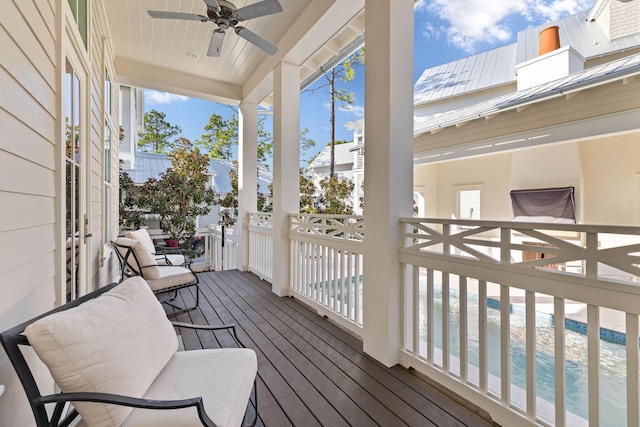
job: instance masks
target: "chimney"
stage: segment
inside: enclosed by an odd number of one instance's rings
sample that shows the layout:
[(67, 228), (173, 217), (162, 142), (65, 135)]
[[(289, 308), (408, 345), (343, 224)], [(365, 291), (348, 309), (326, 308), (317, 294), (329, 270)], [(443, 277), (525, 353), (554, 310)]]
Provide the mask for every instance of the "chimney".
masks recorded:
[(559, 26), (552, 26), (542, 30), (540, 33), (539, 42), (539, 56), (543, 55), (547, 53), (560, 48), (559, 30)]
[(585, 59), (579, 52), (570, 46), (560, 47), (559, 26), (552, 26), (544, 29), (540, 32), (539, 47), (539, 56), (516, 66), (517, 80), (517, 91), (523, 90), (559, 79), (567, 76), (573, 73), (584, 70)]

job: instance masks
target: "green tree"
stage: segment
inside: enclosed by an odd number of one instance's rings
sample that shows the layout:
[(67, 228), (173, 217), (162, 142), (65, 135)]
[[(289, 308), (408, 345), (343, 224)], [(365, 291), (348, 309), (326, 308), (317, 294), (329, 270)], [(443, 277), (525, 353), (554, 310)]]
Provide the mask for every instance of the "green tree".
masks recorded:
[(312, 180), (305, 177), (301, 172), (300, 177), (300, 212), (303, 213), (311, 213), (309, 214), (317, 213), (316, 208), (314, 204), (315, 187)]
[(353, 209), (349, 199), (351, 196), (355, 185), (349, 180), (345, 179), (341, 180), (336, 177), (330, 177), (321, 180), (319, 184), (321, 188), (321, 194), (318, 200), (318, 205), (317, 212), (321, 214), (338, 214), (353, 215)]
[(329, 109), (330, 107), (330, 142), (331, 148), (330, 177), (334, 177), (335, 173), (335, 134), (336, 122), (335, 111), (337, 102), (342, 108), (346, 108), (355, 102), (355, 96), (353, 92), (349, 92), (344, 89), (336, 88), (336, 81), (340, 80), (346, 84), (355, 77), (355, 66), (359, 66), (364, 65), (365, 57), (365, 49), (362, 47), (339, 65), (335, 67), (325, 74), (326, 83), (308, 91), (313, 92), (327, 87), (330, 99)]
[[(231, 160), (233, 157), (233, 147), (238, 145), (238, 128), (239, 124), (238, 117), (235, 113), (229, 120), (225, 120), (221, 115), (213, 113), (210, 118), (209, 121), (204, 127), (205, 132), (201, 136), (195, 143), (207, 150), (211, 158), (215, 158)], [(265, 129), (265, 121), (264, 117), (260, 117), (257, 126), (257, 140), (258, 161), (265, 161), (272, 153), (272, 136), (270, 132)]]
[(138, 194), (133, 181), (127, 172), (125, 172), (120, 169), (119, 174), (119, 221), (120, 229), (137, 229), (142, 225), (143, 221), (142, 212), (139, 208)]
[[(212, 189), (208, 188), (209, 178), (206, 172), (208, 167), (209, 157), (203, 154), (186, 138), (178, 138), (171, 146), (172, 150), (167, 155), (171, 162), (171, 167), (161, 174), (159, 179), (153, 178), (148, 179), (140, 190), (140, 204), (150, 211), (159, 215), (163, 232), (170, 235), (172, 239), (182, 243), (191, 241), (195, 233), (196, 217), (208, 214), (215, 197)], [(185, 245), (186, 249), (191, 250), (191, 245)]]
[(181, 133), (181, 128), (170, 124), (166, 119), (166, 114), (155, 110), (152, 110), (144, 114), (144, 131), (138, 134), (138, 140), (137, 144), (139, 149), (144, 152), (162, 153), (167, 151), (173, 138), (177, 136)]
[[(230, 192), (218, 198), (214, 203), (224, 208), (220, 211), (218, 224), (224, 226), (231, 227), (236, 223), (236, 219), (238, 215), (238, 184), (237, 161), (233, 161), (235, 167), (229, 170), (230, 181), (232, 189)], [(270, 211), (271, 205), (267, 205), (267, 197), (258, 191), (257, 198), (257, 211), (264, 212)], [(272, 195), (273, 188), (272, 184), (269, 184), (269, 189)], [(258, 169), (256, 173), (260, 173)]]

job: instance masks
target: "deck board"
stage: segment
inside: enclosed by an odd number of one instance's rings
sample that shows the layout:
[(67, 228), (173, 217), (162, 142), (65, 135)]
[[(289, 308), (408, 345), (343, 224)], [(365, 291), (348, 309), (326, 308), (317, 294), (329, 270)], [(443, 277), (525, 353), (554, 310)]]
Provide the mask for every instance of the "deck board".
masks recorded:
[[(495, 425), (445, 395), (409, 371), (399, 366), (388, 369), (362, 352), (362, 341), (355, 336), (313, 312), (292, 298), (280, 298), (270, 291), (270, 285), (252, 274), (232, 271), (200, 273), (201, 300), (199, 309), (175, 316), (178, 321), (210, 324), (235, 323), (240, 338), (246, 346), (255, 350), (258, 357), (258, 384), (259, 426), (399, 426), (491, 426)], [(228, 332), (195, 331), (183, 329), (179, 331), (186, 349), (233, 346), (234, 340)], [(195, 295), (189, 290), (184, 290), (179, 294), (178, 303), (193, 304)]]

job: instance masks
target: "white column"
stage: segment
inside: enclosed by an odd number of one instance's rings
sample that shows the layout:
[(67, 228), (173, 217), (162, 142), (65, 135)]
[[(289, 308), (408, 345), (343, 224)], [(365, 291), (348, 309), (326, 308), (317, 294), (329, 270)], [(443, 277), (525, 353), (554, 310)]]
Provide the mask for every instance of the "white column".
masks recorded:
[(365, 168), (366, 174), (364, 195), (365, 199), (364, 213), (366, 230), (365, 234), (364, 271), (364, 351), (388, 367), (398, 363), (401, 340), (402, 288), (398, 249), (401, 245), (399, 218), (412, 216), (413, 166), (413, 16), (414, 0), (365, 0), (365, 43), (367, 47), (365, 70)]
[(289, 242), (288, 238), (289, 224), (289, 213), (299, 213), (299, 166), (300, 152), (299, 148), (300, 96), (300, 74), (298, 66), (288, 63), (280, 63), (274, 70), (273, 159), (273, 273), (272, 288), (273, 292), (280, 296), (288, 295), (289, 283)]
[(238, 170), (238, 216), (236, 226), (236, 233), (239, 237), (238, 260), (238, 270), (247, 271), (249, 264), (249, 233), (248, 226), (249, 222), (248, 213), (257, 211), (257, 104), (245, 101), (239, 105), (239, 120), (238, 157), (239, 161)]

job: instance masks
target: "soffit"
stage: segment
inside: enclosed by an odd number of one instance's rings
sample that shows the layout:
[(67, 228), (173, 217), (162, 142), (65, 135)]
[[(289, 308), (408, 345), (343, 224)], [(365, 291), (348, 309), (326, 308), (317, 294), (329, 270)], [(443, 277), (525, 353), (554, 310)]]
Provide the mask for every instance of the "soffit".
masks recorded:
[[(364, 0), (279, 0), (284, 12), (245, 21), (242, 25), (277, 46), (280, 51), (271, 57), (229, 30), (226, 35), (220, 57), (215, 58), (207, 57), (206, 52), (211, 34), (217, 26), (211, 22), (153, 19), (147, 15), (147, 10), (171, 11), (204, 15), (207, 9), (203, 0), (115, 0), (104, 4), (115, 59), (116, 73), (121, 83), (236, 104), (252, 95), (255, 102), (262, 102), (271, 91), (270, 77), (273, 69), (281, 60), (300, 65), (302, 80), (325, 63), (327, 59), (339, 52), (364, 33)], [(257, 0), (232, 0), (237, 8), (258, 2)], [(197, 54), (197, 59), (187, 53)]]

